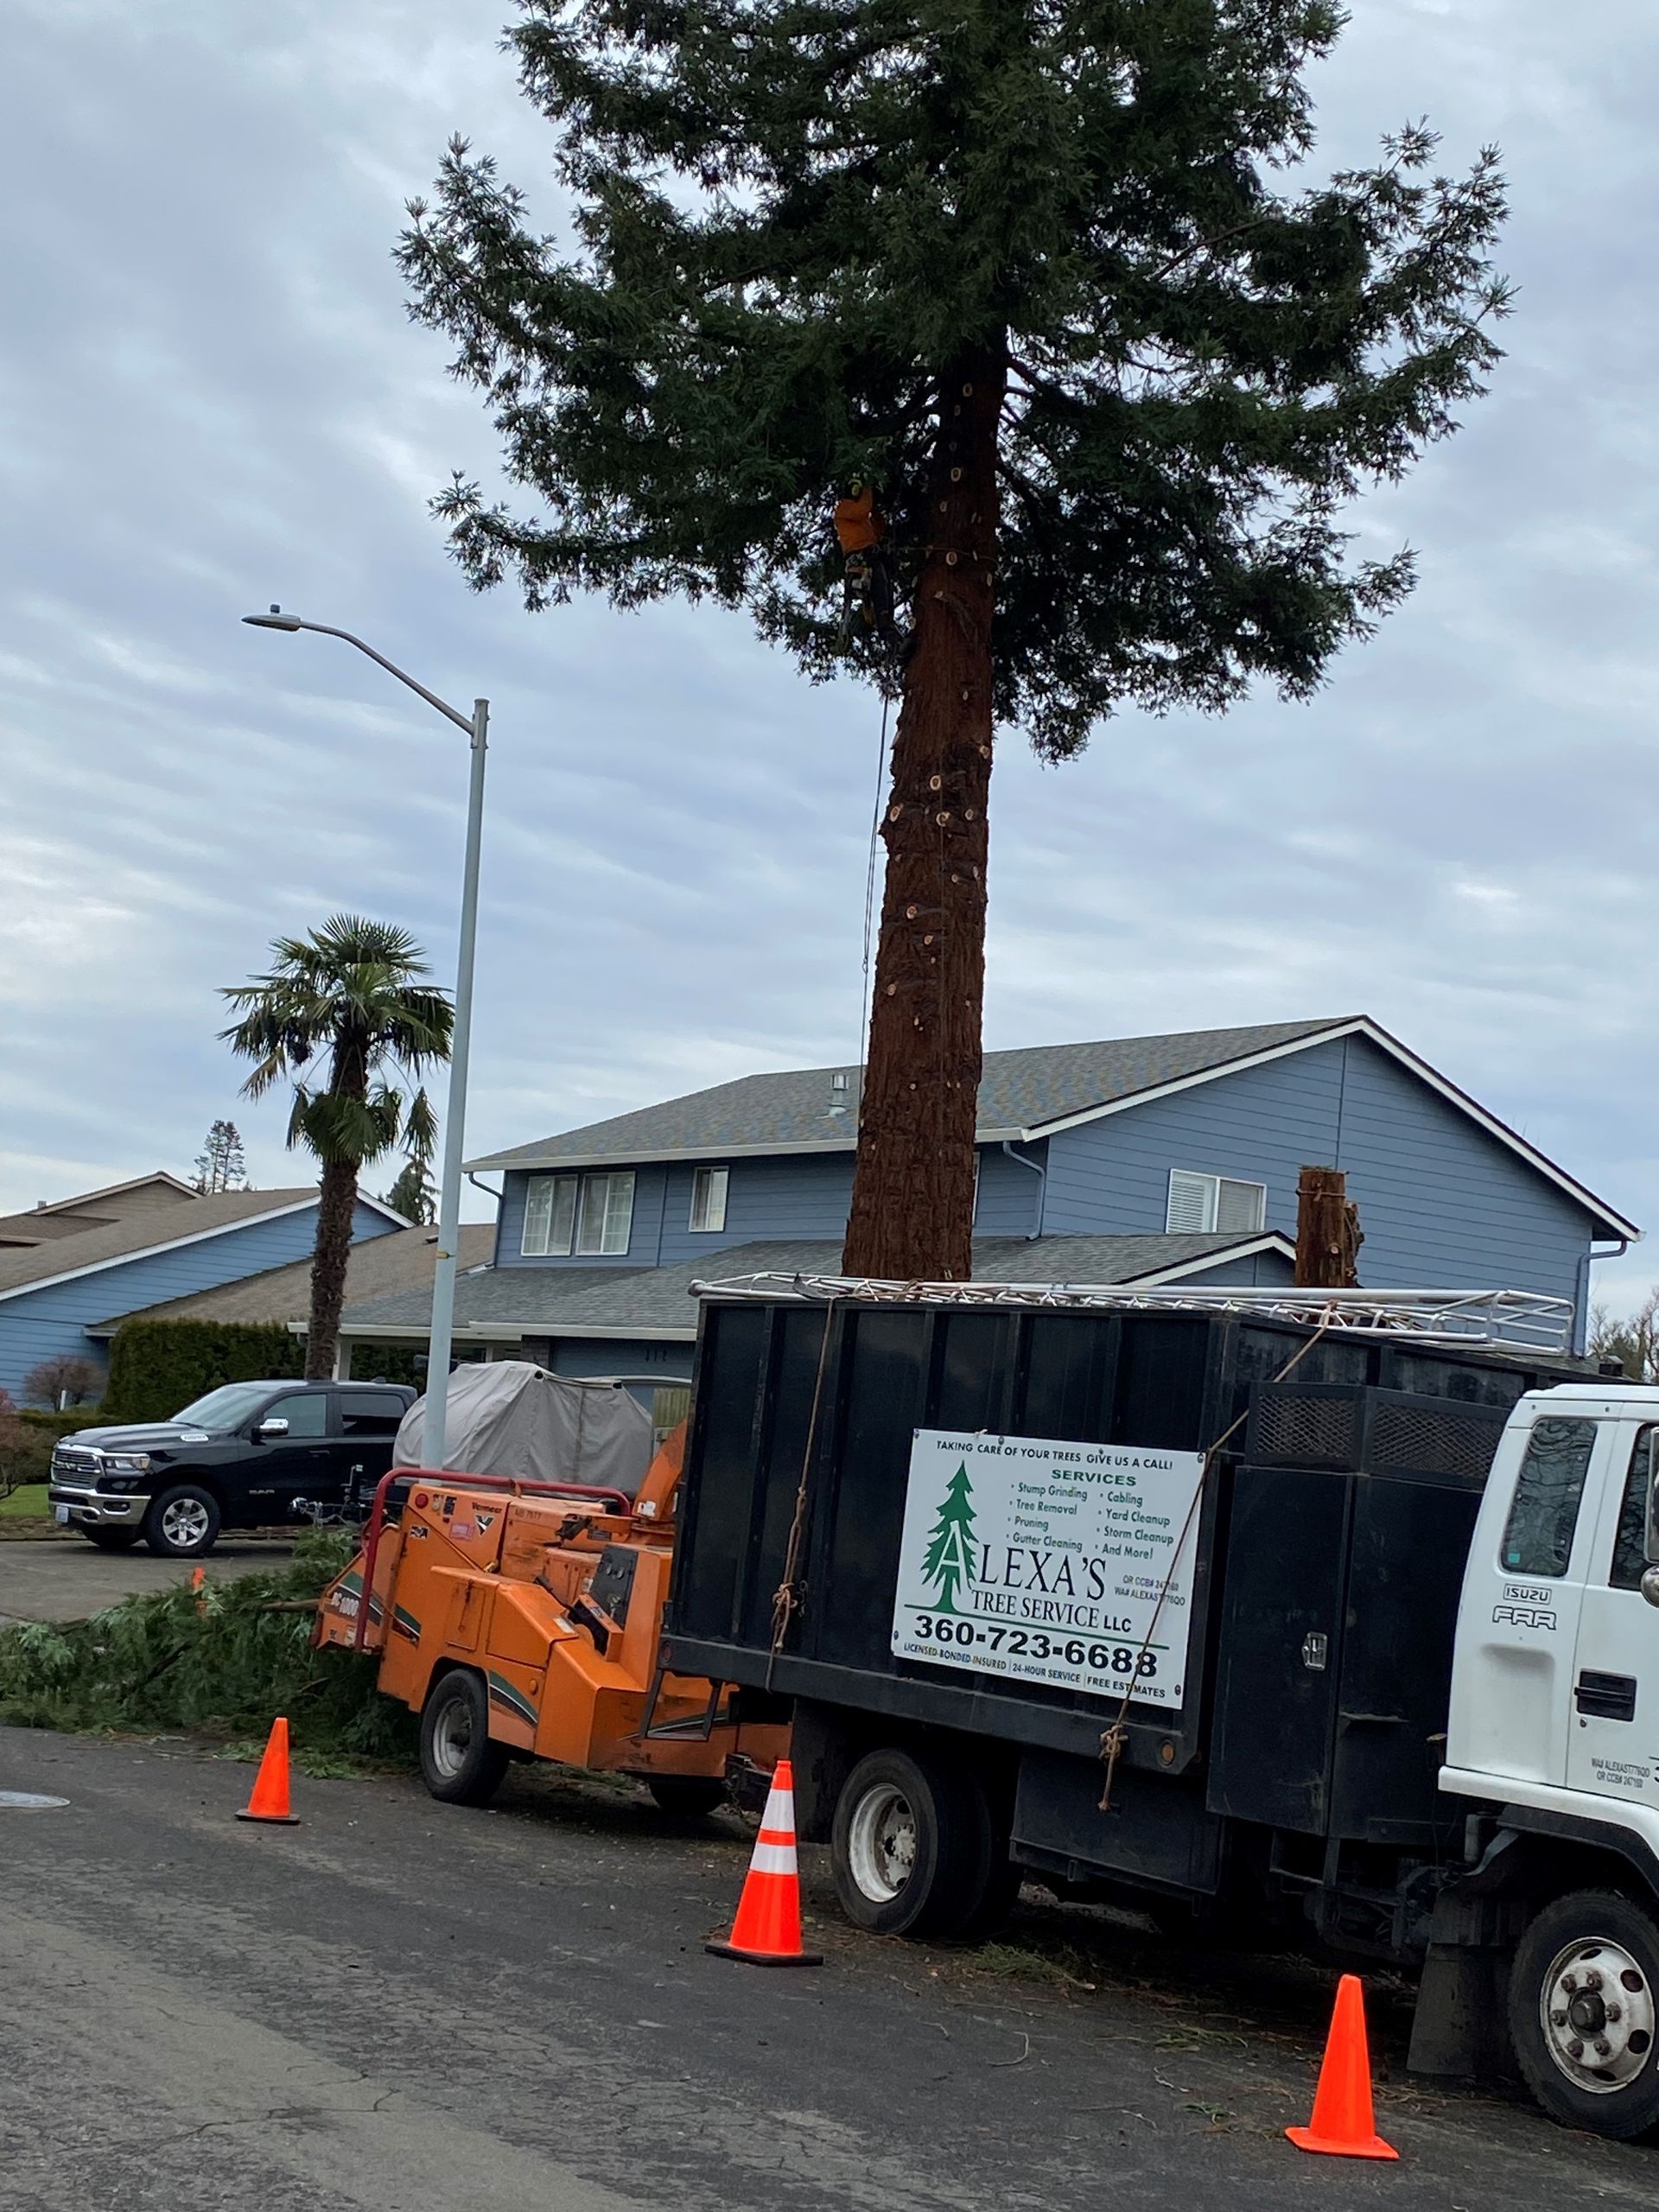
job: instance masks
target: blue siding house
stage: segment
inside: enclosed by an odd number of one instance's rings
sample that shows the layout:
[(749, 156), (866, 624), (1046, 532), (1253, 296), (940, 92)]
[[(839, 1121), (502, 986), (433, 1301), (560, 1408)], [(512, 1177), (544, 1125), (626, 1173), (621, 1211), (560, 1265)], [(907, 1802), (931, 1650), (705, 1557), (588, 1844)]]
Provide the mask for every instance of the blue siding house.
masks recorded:
[[(1375, 1022), (1358, 1016), (988, 1053), (979, 1096), (975, 1275), (984, 1281), (1217, 1285), (1291, 1281), (1299, 1171), (1308, 1164), (1343, 1169), (1364, 1235), (1359, 1268), (1365, 1287), (1532, 1290), (1573, 1300), (1583, 1333), (1597, 1249), (1623, 1250), (1637, 1228)], [(858, 1110), (858, 1070), (830, 1068), (751, 1076), (471, 1162), (503, 1176), (493, 1263), (460, 1280), (457, 1340), (531, 1357), (570, 1373), (617, 1372), (634, 1365), (689, 1374), (696, 1280), (761, 1271), (836, 1273), (849, 1211)], [(425, 1326), (425, 1300), (416, 1294), (349, 1306), (344, 1329), (364, 1339), (416, 1337)]]
[[(156, 1175), (0, 1220), (0, 1385), (22, 1402), (25, 1376), (41, 1359), (67, 1354), (106, 1365), (105, 1338), (87, 1332), (141, 1309), (233, 1282), (308, 1257), (315, 1242), (318, 1196), (315, 1187), (199, 1196), (171, 1176)], [(407, 1227), (402, 1217), (379, 1201), (364, 1196), (358, 1202), (353, 1236), (360, 1240)]]

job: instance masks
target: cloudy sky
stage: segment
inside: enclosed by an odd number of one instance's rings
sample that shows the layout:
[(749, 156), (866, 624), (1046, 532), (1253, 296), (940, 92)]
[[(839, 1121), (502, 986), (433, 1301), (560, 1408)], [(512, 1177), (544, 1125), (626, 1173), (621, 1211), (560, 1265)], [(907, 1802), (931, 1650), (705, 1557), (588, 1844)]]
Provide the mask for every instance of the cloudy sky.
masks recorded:
[[(409, 325), (390, 255), (406, 197), (426, 188), (452, 131), (493, 150), (553, 227), (548, 138), (495, 45), (508, 0), (10, 1), (0, 121), (5, 311), (0, 361), (0, 1208), (192, 1159), (209, 1120), (235, 1114), (260, 1183), (292, 1179), (277, 1108), (238, 1106), (214, 989), (259, 968), (268, 940), (344, 906), (405, 922), (450, 974), (465, 777), (464, 740), (342, 645), (244, 630), (235, 618), (269, 601), (359, 630), (463, 707), (485, 691), (494, 714), (470, 1149), (502, 1146), (757, 1068), (853, 1060), (860, 1049), (862, 899), (880, 717), (855, 687), (811, 690), (735, 621), (670, 605), (626, 618), (590, 604), (530, 618), (510, 596), (472, 597), (449, 563), (425, 502), (454, 466), (488, 475), (493, 447), (475, 399), (448, 384), (442, 341)], [(1659, 17), (1649, 0), (1352, 0), (1352, 29), (1318, 82), (1325, 163), (1365, 159), (1382, 130), (1427, 111), (1459, 166), (1491, 138), (1505, 149), (1516, 207), (1503, 258), (1521, 289), (1495, 391), (1406, 486), (1363, 508), (1367, 539), (1421, 549), (1417, 595), (1307, 706), (1262, 696), (1221, 721), (1124, 719), (1076, 766), (1045, 770), (1007, 734), (995, 789), (987, 1044), (995, 1046), (1368, 1010), (1630, 1216), (1659, 1227), (1659, 1013), (1654, 581), (1659, 450), (1654, 392)], [(1652, 1243), (1600, 1280), (1621, 1304), (1659, 1273)]]

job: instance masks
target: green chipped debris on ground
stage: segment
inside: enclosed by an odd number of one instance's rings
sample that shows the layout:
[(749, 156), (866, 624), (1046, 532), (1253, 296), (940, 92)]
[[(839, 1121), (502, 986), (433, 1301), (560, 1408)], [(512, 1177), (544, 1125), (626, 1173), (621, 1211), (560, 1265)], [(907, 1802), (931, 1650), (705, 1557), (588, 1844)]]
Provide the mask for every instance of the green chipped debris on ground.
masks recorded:
[(53, 1728), (150, 1733), (175, 1728), (259, 1743), (276, 1713), (287, 1715), (296, 1764), (339, 1773), (341, 1761), (408, 1764), (414, 1756), (416, 1722), (405, 1709), (377, 1692), (375, 1660), (335, 1649), (310, 1648), (311, 1613), (292, 1609), (297, 1600), (315, 1599), (351, 1557), (353, 1540), (341, 1532), (320, 1532), (300, 1540), (290, 1565), (223, 1582), (207, 1581), (199, 1597), (187, 1586), (129, 1598), (79, 1623), (26, 1621), (0, 1629), (0, 1723)]

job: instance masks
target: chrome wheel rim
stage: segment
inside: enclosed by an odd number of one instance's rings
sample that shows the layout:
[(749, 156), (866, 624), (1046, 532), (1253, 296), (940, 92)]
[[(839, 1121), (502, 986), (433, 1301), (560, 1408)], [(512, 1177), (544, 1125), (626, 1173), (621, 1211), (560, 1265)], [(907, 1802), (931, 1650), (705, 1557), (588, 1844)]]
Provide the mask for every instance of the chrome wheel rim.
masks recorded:
[(169, 1544), (180, 1548), (193, 1548), (206, 1540), (209, 1527), (209, 1514), (207, 1506), (200, 1500), (192, 1498), (174, 1500), (163, 1509), (161, 1517), (162, 1533)]
[(1611, 2094), (1629, 2088), (1649, 2065), (1653, 2051), (1656, 2014), (1654, 1987), (1644, 1965), (1623, 1945), (1606, 1936), (1578, 1940), (1560, 1950), (1544, 1976), (1540, 2001), (1541, 2021), (1546, 2044), (1558, 2069), (1575, 2088), (1592, 2094)]
[(849, 1828), (849, 1855), (852, 1876), (861, 1893), (875, 1904), (887, 1904), (899, 1897), (912, 1878), (915, 1864), (917, 1840), (915, 1815), (907, 1798), (893, 1785), (883, 1783), (864, 1793), (855, 1810)]
[(474, 1738), (473, 1716), (466, 1700), (454, 1696), (443, 1703), (435, 1718), (432, 1741), (433, 1762), (442, 1778), (448, 1780), (457, 1777), (465, 1765)]

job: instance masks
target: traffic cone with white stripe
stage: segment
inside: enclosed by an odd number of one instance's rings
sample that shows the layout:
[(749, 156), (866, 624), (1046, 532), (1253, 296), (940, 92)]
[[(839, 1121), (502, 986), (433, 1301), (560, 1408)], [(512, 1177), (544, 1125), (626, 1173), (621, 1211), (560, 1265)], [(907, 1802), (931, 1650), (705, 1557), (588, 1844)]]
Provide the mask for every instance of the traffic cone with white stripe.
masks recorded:
[(823, 1963), (822, 1955), (805, 1953), (802, 1945), (791, 1770), (789, 1761), (780, 1759), (775, 1770), (761, 1825), (731, 1935), (725, 1942), (709, 1942), (704, 1948), (712, 1954), (762, 1966), (779, 1967), (815, 1966)]

